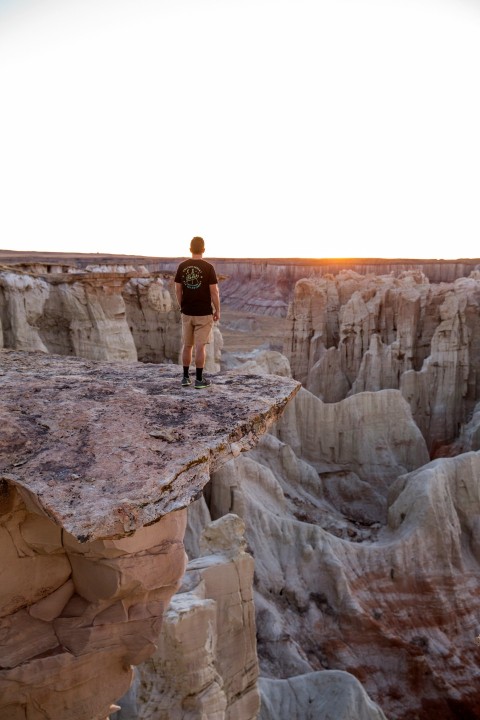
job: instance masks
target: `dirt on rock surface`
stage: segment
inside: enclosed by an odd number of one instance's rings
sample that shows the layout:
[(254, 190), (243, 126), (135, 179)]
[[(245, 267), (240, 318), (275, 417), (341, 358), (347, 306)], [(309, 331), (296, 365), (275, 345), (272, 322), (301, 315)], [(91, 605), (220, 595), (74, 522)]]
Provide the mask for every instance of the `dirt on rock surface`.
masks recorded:
[(186, 507), (208, 481), (210, 471), (219, 464), (253, 446), (258, 438), (281, 413), (288, 400), (298, 391), (299, 384), (291, 379), (223, 374), (215, 377), (212, 387), (201, 391), (180, 387), (181, 373), (176, 365), (102, 363), (76, 358), (3, 350), (0, 354), (1, 429), (0, 434), (1, 463), (0, 472), (7, 481), (25, 489), (54, 521), (83, 541), (132, 531), (180, 507)]

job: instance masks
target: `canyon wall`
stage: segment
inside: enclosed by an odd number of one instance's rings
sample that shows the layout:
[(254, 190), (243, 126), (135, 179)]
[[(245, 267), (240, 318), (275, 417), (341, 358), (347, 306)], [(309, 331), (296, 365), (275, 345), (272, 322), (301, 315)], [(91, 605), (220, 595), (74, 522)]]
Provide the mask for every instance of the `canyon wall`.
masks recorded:
[[(200, 393), (181, 391), (175, 366), (95, 362), (81, 359), (4, 350), (0, 352), (0, 542), (2, 561), (0, 568), (0, 717), (10, 720), (104, 720), (132, 682), (132, 666), (145, 661), (155, 650), (165, 608), (180, 584), (186, 561), (183, 542), (187, 506), (199, 495), (214, 469), (253, 446), (279, 415), (299, 387), (293, 380), (246, 376), (237, 383), (228, 374), (221, 377), (209, 393), (208, 403)], [(232, 674), (232, 693), (243, 691), (246, 706), (254, 689), (250, 682), (240, 687)], [(232, 708), (240, 698), (225, 695)], [(208, 585), (208, 569), (203, 582)]]
[[(480, 265), (480, 258), (473, 258), (454, 260), (417, 259), (345, 258), (341, 259), (325, 258), (304, 259), (300, 258), (211, 258), (220, 273), (230, 276), (240, 276), (247, 280), (259, 279), (270, 280), (276, 279), (294, 283), (300, 279), (316, 276), (335, 275), (345, 270), (350, 270), (362, 275), (377, 274), (392, 274), (396, 276), (405, 272), (420, 271), (433, 283), (452, 282), (461, 277), (467, 276)], [(143, 262), (146, 267), (157, 271), (174, 269), (183, 258), (138, 258), (138, 262)]]
[[(266, 435), (251, 453), (224, 466), (213, 476), (208, 498), (212, 518), (233, 511), (245, 520), (247, 544), (255, 558), (255, 599), (262, 698), (261, 718), (278, 717), (323, 717), (320, 710), (328, 708), (328, 693), (339, 679), (322, 677), (322, 671), (342, 671), (354, 675), (391, 720), (410, 719), (472, 720), (480, 715), (480, 695), (475, 682), (480, 648), (476, 641), (480, 628), (479, 580), (480, 452), (428, 462), (427, 448), (399, 391), (360, 394), (329, 406), (302, 389), (274, 429), (275, 435)], [(358, 717), (339, 707), (334, 717)], [(338, 703), (347, 703), (347, 689), (336, 696)], [(358, 686), (349, 686), (357, 692), (356, 702), (363, 705)], [(311, 712), (305, 698), (303, 692), (311, 699)]]
[(399, 276), (361, 276), (349, 271), (334, 277), (301, 280), (297, 284), (289, 312), (285, 348), (294, 376), (310, 391), (326, 402), (334, 402), (363, 391), (376, 391), (387, 388), (399, 389), (411, 408), (414, 419), (424, 435), (431, 453), (436, 453), (455, 439), (463, 423), (468, 420), (480, 395), (480, 274), (477, 270), (467, 278), (461, 278), (452, 283), (431, 284), (423, 274), (416, 272), (406, 273)]
[[(44, 397), (40, 381), (32, 383), (21, 353), (14, 354), (21, 397), (9, 398), (9, 414), (0, 415), (0, 439), (13, 453), (1, 487), (5, 497), (5, 555), (13, 563), (34, 558), (60, 574), (2, 620), (3, 642), (8, 649), (5, 672), (17, 682), (2, 692), (29, 694), (22, 683), (33, 669), (39, 701), (30, 714), (41, 710), (63, 621), (72, 646), (69, 657), (87, 689), (96, 678), (81, 666), (80, 655), (105, 649), (119, 685), (101, 703), (102, 714), (132, 680), (124, 659), (152, 653), (163, 607), (180, 583), (185, 506), (189, 509), (184, 541), (190, 560), (185, 580), (173, 599), (160, 635), (160, 649), (138, 670), (131, 699), (142, 717), (185, 720), (253, 720), (261, 693), (260, 720), (293, 717), (344, 720), (396, 720), (472, 720), (480, 716), (480, 697), (475, 685), (480, 649), (479, 601), (480, 353), (480, 275), (471, 262), (426, 264), (413, 270), (408, 262), (386, 264), (366, 263), (335, 276), (323, 274), (327, 265), (227, 262), (216, 270), (232, 275), (221, 282), (225, 303), (264, 315), (283, 315), (290, 303), (284, 355), (264, 350), (228, 356), (233, 373), (218, 378), (213, 406), (204, 394), (179, 392), (176, 367), (125, 365), (99, 369), (94, 361), (41, 356), (55, 382)], [(61, 354), (89, 353), (114, 358), (119, 346), (128, 362), (178, 357), (179, 327), (171, 307), (171, 277), (152, 277), (134, 267), (70, 269), (38, 266), (35, 273), (10, 272), (24, 284), (14, 291), (0, 274), (0, 317), (4, 341), (47, 353), (56, 341)], [(284, 393), (291, 374), (305, 386), (248, 456), (239, 453), (254, 444), (283, 406), (264, 422), (260, 416), (277, 383)], [(71, 393), (84, 393), (78, 411), (52, 419), (52, 409)], [(255, 561), (254, 588), (260, 681), (257, 688), (250, 586), (252, 573), (251, 553)], [(89, 600), (99, 581), (91, 572), (100, 566), (113, 595)], [(24, 633), (35, 655), (27, 657), (18, 652), (13, 633)], [(254, 415), (238, 430), (247, 397), (257, 403)], [(147, 427), (129, 413), (149, 403)], [(106, 463), (93, 475), (84, 452)], [(24, 720), (26, 708), (14, 705), (7, 712)], [(172, 470), (160, 479), (155, 474), (159, 463)], [(59, 310), (60, 285), (70, 297)], [(166, 527), (168, 552), (161, 524), (169, 519), (176, 527)], [(214, 360), (218, 365), (221, 340), (217, 334)], [(239, 523), (231, 514), (244, 519), (246, 548)], [(271, 371), (284, 378), (254, 377)], [(197, 411), (209, 427), (194, 423)], [(158, 536), (142, 534), (150, 527), (158, 529)], [(39, 437), (46, 444), (38, 461)], [(89, 445), (92, 425), (98, 438)], [(74, 313), (80, 327), (71, 332)], [(236, 426), (224, 445), (222, 436)], [(154, 266), (167, 275), (167, 264)], [(236, 664), (236, 647), (244, 667)]]
[[(137, 361), (158, 363), (171, 362), (177, 364), (181, 349), (181, 333), (180, 312), (174, 299), (173, 280), (170, 276), (152, 276), (145, 268), (113, 267), (93, 267), (81, 272), (74, 268), (59, 267), (57, 272), (46, 273), (43, 266), (29, 266), (28, 271), (8, 267), (0, 271), (0, 347), (77, 356), (97, 360), (120, 360), (130, 362)], [(206, 369), (210, 372), (219, 372), (222, 341), (220, 330), (215, 325), (213, 342), (207, 346)]]
[(21, 350), (30, 350), (87, 357), (97, 360), (118, 360), (137, 361), (137, 352), (126, 319), (125, 306), (121, 293), (128, 280), (125, 275), (107, 274), (56, 274), (48, 278), (25, 273), (4, 271), (0, 273), (0, 314), (4, 347)]
[(178, 720), (207, 718), (211, 720), (256, 720), (260, 704), (253, 596), (254, 560), (245, 550), (244, 523), (238, 516), (228, 514), (215, 522), (208, 522), (200, 538), (199, 557), (188, 563), (182, 586), (166, 611), (157, 649), (152, 658), (138, 668), (138, 682), (133, 686), (137, 711), (129, 716), (139, 720)]
[(189, 562), (182, 586), (166, 611), (158, 648), (152, 658), (138, 668), (138, 675), (130, 693), (130, 709), (120, 713), (113, 720), (243, 720), (297, 718), (319, 720), (386, 720), (383, 712), (369, 697), (356, 678), (347, 672), (329, 671), (308, 674), (285, 680), (258, 679), (258, 665), (253, 597), (254, 560), (245, 550), (245, 524), (238, 516), (230, 513), (210, 523), (208, 511), (202, 498), (189, 508), (189, 522), (201, 513), (205, 520), (205, 527), (199, 534), (198, 556)]
[[(396, 277), (406, 272), (422, 272), (431, 283), (453, 282), (462, 277), (466, 277), (473, 271), (480, 268), (480, 258), (474, 258), (453, 260), (348, 258), (342, 259), (325, 258), (317, 259), (273, 258), (260, 258), (207, 258), (213, 263), (222, 279), (221, 285), (223, 301), (231, 307), (246, 312), (283, 317), (286, 315), (296, 282), (304, 278), (319, 278), (340, 273), (346, 270), (362, 275), (392, 275)], [(52, 253), (26, 253), (0, 250), (0, 263), (22, 265), (29, 273), (34, 268), (45, 275), (68, 270), (68, 263), (80, 269), (90, 267), (110, 267), (123, 264), (123, 267), (148, 269), (151, 273), (174, 273), (179, 262), (186, 258), (99, 255), (95, 254), (64, 255)]]
[[(302, 389), (278, 422), (251, 453), (228, 464), (212, 476), (202, 511), (189, 519), (193, 536), (209, 520), (233, 512), (245, 519), (247, 544), (255, 559), (255, 598), (261, 698), (260, 719), (300, 717), (371, 718), (387, 716), (391, 720), (434, 720), (472, 720), (480, 715), (480, 698), (475, 681), (479, 654), (478, 551), (480, 453), (472, 452), (480, 447), (478, 406), (454, 443), (443, 449), (455, 457), (430, 462), (427, 444), (400, 389), (360, 391), (334, 403), (327, 403)], [(439, 319), (445, 352), (451, 352), (452, 296), (440, 298)], [(264, 372), (268, 366), (253, 355), (245, 365), (252, 372)], [(437, 397), (449, 407), (448, 386), (443, 384)], [(199, 552), (190, 540), (191, 553)]]
[[(398, 277), (410, 272), (421, 273), (432, 283), (452, 282), (468, 275), (480, 267), (480, 259), (471, 259), (454, 261), (416, 260), (397, 260), (351, 259), (335, 260), (325, 259), (317, 260), (273, 259), (219, 259), (211, 259), (219, 274), (224, 276), (221, 286), (223, 300), (228, 306), (244, 312), (283, 317), (286, 315), (297, 282), (305, 278), (314, 280), (350, 272), (363, 276), (374, 275), (388, 275)], [(149, 259), (145, 262), (149, 268), (156, 271), (175, 271), (178, 259)]]

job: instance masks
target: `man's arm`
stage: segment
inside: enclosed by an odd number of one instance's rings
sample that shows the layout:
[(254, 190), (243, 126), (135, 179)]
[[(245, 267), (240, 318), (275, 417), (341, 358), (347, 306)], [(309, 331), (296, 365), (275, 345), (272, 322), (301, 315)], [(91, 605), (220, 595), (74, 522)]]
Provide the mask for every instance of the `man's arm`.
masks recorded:
[(218, 284), (213, 284), (209, 286), (210, 288), (210, 292), (211, 300), (214, 306), (214, 310), (213, 317), (214, 321), (220, 320), (220, 301), (219, 288)]
[(182, 293), (182, 284), (177, 282), (175, 282), (175, 290), (178, 303), (181, 309)]

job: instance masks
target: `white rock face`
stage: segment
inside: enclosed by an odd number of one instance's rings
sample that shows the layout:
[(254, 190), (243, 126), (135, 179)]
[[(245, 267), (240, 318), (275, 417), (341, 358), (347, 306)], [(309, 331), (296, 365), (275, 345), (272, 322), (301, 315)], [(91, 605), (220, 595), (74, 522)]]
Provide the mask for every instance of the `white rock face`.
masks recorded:
[[(262, 676), (286, 678), (324, 669), (343, 669), (358, 678), (371, 698), (380, 705), (388, 717), (407, 720), (418, 713), (420, 717), (475, 717), (480, 711), (480, 696), (472, 679), (476, 672), (479, 601), (480, 453), (469, 453), (456, 458), (436, 460), (391, 482), (388, 501), (388, 524), (384, 526), (356, 513), (355, 504), (366, 498), (374, 509), (377, 490), (367, 482), (350, 486), (355, 491), (349, 499), (343, 486), (335, 493), (323, 482), (327, 472), (319, 474), (274, 437), (265, 437), (255, 451), (234, 461), (213, 475), (210, 505), (214, 517), (233, 511), (245, 519), (247, 542), (255, 557), (255, 596), (258, 648)], [(284, 705), (290, 702), (283, 694), (271, 695), (265, 710), (282, 717)], [(352, 502), (349, 512), (338, 503)], [(288, 708), (302, 707), (300, 698)], [(302, 708), (295, 717), (305, 717)], [(316, 690), (309, 695), (316, 701)]]
[[(335, 471), (340, 478), (346, 472), (355, 474), (360, 481), (367, 482), (373, 490), (385, 496), (391, 481), (400, 475), (428, 462), (429, 458), (425, 442), (411, 415), (410, 408), (397, 390), (387, 390), (357, 394), (337, 403), (324, 403), (306, 390), (302, 389), (273, 431), (279, 439), (288, 444), (297, 456), (307, 461), (321, 473), (325, 470), (331, 478)], [(352, 483), (353, 478), (349, 476), (348, 485)]]
[[(467, 325), (465, 313), (467, 298), (452, 293), (446, 297), (440, 308), (440, 321), (432, 338), (430, 355), (426, 358), (420, 371), (406, 371), (401, 377), (400, 390), (411, 406), (418, 425), (434, 450), (457, 436), (462, 421), (465, 417), (465, 399), (468, 395), (470, 370), (470, 330)], [(473, 357), (472, 370), (478, 363), (480, 357)]]
[(277, 351), (259, 349), (249, 353), (229, 353), (221, 359), (225, 369), (232, 369), (236, 372), (244, 374), (258, 374), (262, 375), (271, 374), (287, 377), (291, 377), (291, 369), (287, 358), (281, 353)]
[(179, 349), (181, 342), (181, 325), (178, 311), (172, 300), (168, 281), (161, 278), (141, 277), (135, 277), (128, 281), (122, 291), (122, 297), (125, 303), (126, 318), (138, 353), (138, 360), (146, 362), (177, 362)]
[(223, 344), (223, 338), (220, 330), (217, 324), (215, 323), (213, 333), (213, 341), (207, 345), (205, 368), (207, 373), (216, 373), (220, 372), (221, 366), (221, 359)]
[(409, 272), (398, 276), (361, 276), (351, 271), (344, 271), (335, 276), (302, 280), (297, 283), (289, 312), (289, 330), (285, 347), (295, 377), (308, 389), (326, 402), (336, 402), (348, 395), (389, 388), (400, 390), (407, 401), (432, 453), (452, 441), (480, 398), (480, 376), (478, 369), (480, 358), (480, 272), (474, 271), (470, 276), (448, 284), (432, 285), (420, 272)]
[(137, 351), (126, 320), (125, 305), (121, 295), (121, 288), (126, 280), (121, 281), (112, 276), (99, 278), (87, 276), (75, 281), (72, 276), (66, 281), (67, 275), (55, 275), (47, 281), (42, 278), (8, 271), (0, 273), (0, 312), (3, 330), (3, 346), (7, 348), (55, 353), (63, 355), (74, 355), (95, 360), (116, 360), (137, 361)]
[(449, 447), (445, 448), (445, 453), (448, 457), (467, 452), (480, 450), (480, 402), (475, 407), (470, 421), (463, 426), (457, 440)]
[(0, 347), (14, 347), (21, 350), (31, 350), (47, 352), (46, 346), (38, 332), (38, 322), (43, 313), (44, 307), (49, 295), (49, 285), (40, 278), (34, 278), (25, 274), (5, 272), (0, 272), (0, 314), (2, 330), (2, 343)]
[(205, 528), (201, 542), (202, 557), (189, 562), (183, 587), (174, 597), (166, 613), (157, 651), (151, 659), (139, 668), (139, 683), (136, 689), (138, 720), (195, 720), (256, 720), (259, 708), (259, 693), (257, 685), (258, 667), (256, 652), (255, 621), (252, 590), (254, 563), (252, 557), (245, 552), (244, 523), (237, 516), (227, 515)]
[[(76, 356), (96, 360), (115, 360), (181, 364), (181, 316), (174, 295), (173, 280), (152, 276), (145, 269), (145, 276), (139, 276), (139, 269), (126, 266), (92, 266), (89, 272), (54, 273), (40, 277), (14, 270), (0, 272), (0, 347)], [(219, 327), (215, 325), (213, 340), (207, 347), (206, 368), (208, 373), (219, 373), (223, 340)]]
[(260, 678), (259, 683), (261, 694), (261, 708), (259, 720), (349, 720), (386, 720), (384, 713), (368, 696), (359, 681), (348, 673), (340, 671), (321, 671), (298, 676), (284, 680)]

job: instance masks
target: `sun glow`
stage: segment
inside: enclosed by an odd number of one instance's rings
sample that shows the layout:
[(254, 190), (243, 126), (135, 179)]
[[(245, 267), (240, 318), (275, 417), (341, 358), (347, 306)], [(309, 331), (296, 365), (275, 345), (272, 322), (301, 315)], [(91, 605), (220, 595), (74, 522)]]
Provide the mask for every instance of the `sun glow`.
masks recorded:
[(199, 4), (192, 1), (110, 0), (0, 4), (0, 91), (3, 101), (0, 141), (0, 248), (184, 256), (192, 235), (205, 237), (207, 255), (249, 257), (474, 257), (479, 254), (480, 218), (477, 210), (480, 193), (480, 95), (475, 91), (480, 57), (480, 10), (472, 3), (453, 0), (382, 1), (262, 0), (237, 3), (208, 0)]

